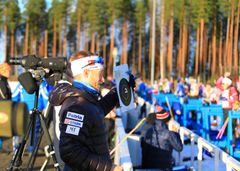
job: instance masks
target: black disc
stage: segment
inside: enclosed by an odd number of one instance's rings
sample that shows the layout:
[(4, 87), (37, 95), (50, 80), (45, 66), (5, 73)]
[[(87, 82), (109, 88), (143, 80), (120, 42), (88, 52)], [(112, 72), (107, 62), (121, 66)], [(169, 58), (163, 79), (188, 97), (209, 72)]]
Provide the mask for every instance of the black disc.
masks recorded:
[(129, 86), (128, 81), (124, 78), (120, 80), (119, 86), (119, 90), (120, 98), (124, 105), (127, 106), (130, 104), (131, 100), (131, 90)]

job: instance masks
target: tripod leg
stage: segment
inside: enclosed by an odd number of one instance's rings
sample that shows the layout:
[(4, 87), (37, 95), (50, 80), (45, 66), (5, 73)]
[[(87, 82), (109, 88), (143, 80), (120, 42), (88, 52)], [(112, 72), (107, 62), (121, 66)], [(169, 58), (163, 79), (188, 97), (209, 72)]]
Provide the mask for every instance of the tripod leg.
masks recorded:
[(59, 170), (60, 171), (60, 167), (58, 162), (57, 161), (55, 154), (54, 148), (53, 147), (53, 143), (49, 134), (46, 124), (44, 120), (44, 116), (43, 118), (42, 114), (39, 113), (40, 120), (41, 122), (41, 126), (43, 130), (44, 134), (46, 137), (47, 142), (49, 146), (49, 151), (51, 152), (49, 152), (52, 158), (54, 163), (54, 168), (55, 166), (56, 170)]
[[(32, 170), (35, 163), (35, 162), (37, 155), (38, 150), (41, 143), (42, 138), (43, 134), (43, 130), (41, 127), (40, 130), (39, 134), (37, 134), (34, 136), (39, 135), (38, 139), (37, 137), (37, 142), (35, 142), (35, 146), (34, 147), (33, 152), (29, 160), (27, 167), (28, 168), (31, 170)], [(45, 124), (48, 128), (49, 127), (51, 119), (51, 115), (53, 111), (53, 107), (48, 103), (48, 104), (45, 111), (44, 116), (45, 120)], [(47, 163), (45, 161), (42, 167), (43, 170), (45, 168)], [(37, 120), (38, 118), (40, 123), (40, 117), (37, 116)], [(47, 160), (49, 161), (49, 159), (50, 155), (49, 155)], [(36, 125), (38, 125), (38, 122), (36, 122)], [(38, 129), (36, 128), (35, 128), (36, 130)]]
[(40, 170), (40, 171), (44, 171), (49, 161), (50, 157), (50, 153), (48, 152), (49, 148), (49, 146), (45, 146), (44, 150), (45, 152), (46, 158), (43, 165), (42, 166)]
[(28, 162), (27, 168), (30, 168), (28, 169), (33, 170), (33, 168), (37, 155), (40, 144), (42, 139), (43, 132), (41, 129), (39, 136), (35, 145), (34, 146), (32, 154)]
[(30, 121), (27, 127), (27, 131), (23, 138), (23, 139), (18, 148), (15, 152), (11, 161), (10, 162), (8, 167), (6, 167), (8, 168), (6, 169), (11, 171), (15, 168), (17, 168), (22, 165), (22, 158), (24, 151), (25, 146), (28, 138), (30, 134), (30, 132), (32, 125), (32, 119), (30, 119)]

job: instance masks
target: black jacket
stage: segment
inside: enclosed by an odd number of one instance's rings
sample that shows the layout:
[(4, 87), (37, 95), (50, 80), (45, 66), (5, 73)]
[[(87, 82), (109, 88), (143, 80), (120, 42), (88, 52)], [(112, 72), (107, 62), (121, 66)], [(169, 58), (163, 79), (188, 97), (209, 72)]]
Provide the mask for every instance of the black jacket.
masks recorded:
[(171, 170), (172, 166), (172, 150), (174, 149), (179, 152), (182, 151), (183, 147), (179, 134), (175, 132), (171, 131), (169, 131), (167, 125), (163, 122), (159, 120), (156, 120), (152, 127), (149, 128), (143, 138), (142, 145), (143, 158), (142, 159), (142, 164), (144, 168), (158, 168), (166, 170)]
[(50, 95), (49, 100), (52, 105), (62, 105), (60, 112), (60, 141), (59, 145), (60, 153), (62, 159), (66, 164), (69, 167), (73, 170), (82, 171), (88, 170), (89, 171), (109, 171), (113, 169), (114, 165), (110, 158), (108, 146), (107, 141), (107, 134), (106, 129), (104, 123), (104, 116), (112, 110), (114, 106), (118, 103), (118, 99), (116, 89), (112, 89), (107, 95), (99, 99), (99, 97), (93, 95), (85, 91), (80, 90), (67, 83), (64, 83), (57, 85)]
[(11, 90), (7, 81), (7, 78), (3, 76), (0, 75), (0, 100), (10, 100), (11, 98)]

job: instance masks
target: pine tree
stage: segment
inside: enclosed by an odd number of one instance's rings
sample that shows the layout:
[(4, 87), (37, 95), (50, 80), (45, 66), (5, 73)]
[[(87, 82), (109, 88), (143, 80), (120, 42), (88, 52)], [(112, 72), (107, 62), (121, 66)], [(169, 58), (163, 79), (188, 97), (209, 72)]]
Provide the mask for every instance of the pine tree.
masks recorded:
[(146, 21), (146, 14), (147, 10), (146, 6), (146, 2), (142, 1), (143, 0), (138, 0), (136, 3), (135, 13), (136, 21), (136, 25), (138, 37), (138, 71), (142, 76), (142, 64), (144, 60), (143, 59), (144, 55), (143, 57), (142, 42), (142, 38), (144, 34), (144, 25), (146, 24), (145, 19)]
[(30, 40), (31, 38), (31, 47), (30, 49), (32, 54), (37, 54), (38, 48), (37, 50), (37, 45), (42, 33), (46, 29), (47, 23), (46, 7), (46, 3), (45, 0), (39, 0), (37, 1), (33, 0), (29, 0), (26, 5), (26, 10), (25, 12), (28, 23), (29, 21), (30, 36), (31, 34)]

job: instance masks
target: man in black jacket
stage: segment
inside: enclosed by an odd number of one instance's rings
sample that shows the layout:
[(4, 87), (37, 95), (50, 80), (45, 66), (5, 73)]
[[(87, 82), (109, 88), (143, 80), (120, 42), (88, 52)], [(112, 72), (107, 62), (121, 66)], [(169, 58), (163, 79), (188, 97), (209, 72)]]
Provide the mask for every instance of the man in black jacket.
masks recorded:
[(0, 100), (10, 100), (11, 98), (11, 90), (8, 83), (7, 79), (9, 78), (11, 72), (11, 68), (10, 67), (7, 63), (2, 63), (4, 64), (0, 64)]
[(142, 164), (143, 168), (151, 168), (151, 169), (155, 168), (170, 171), (168, 170), (172, 170), (172, 152), (174, 148), (177, 151), (182, 151), (183, 147), (180, 137), (177, 131), (177, 128), (173, 125), (169, 124), (171, 117), (169, 113), (166, 110), (162, 109), (163, 110), (156, 112), (158, 113), (153, 113), (149, 114), (150, 116), (155, 115), (155, 120), (153, 124), (146, 132), (143, 136), (142, 145)]
[(110, 158), (107, 140), (107, 134), (104, 122), (104, 116), (110, 112), (118, 102), (117, 92), (115, 88), (110, 91), (106, 96), (102, 97), (99, 92), (99, 84), (103, 82), (103, 58), (83, 51), (81, 51), (70, 57), (70, 64), (67, 71), (73, 78), (72, 84), (68, 83), (62, 83), (57, 85), (50, 95), (49, 100), (52, 105), (57, 106), (62, 105), (59, 115), (60, 115), (60, 140), (59, 145), (60, 155), (65, 164), (64, 170), (85, 171), (121, 171), (122, 167), (114, 165)]
[[(7, 79), (9, 78), (11, 72), (11, 68), (10, 67), (7, 63), (2, 63), (4, 64), (0, 64), (0, 101), (3, 100), (10, 100), (11, 98), (11, 90), (8, 83)], [(0, 137), (0, 150), (2, 150), (3, 142), (3, 141)]]

